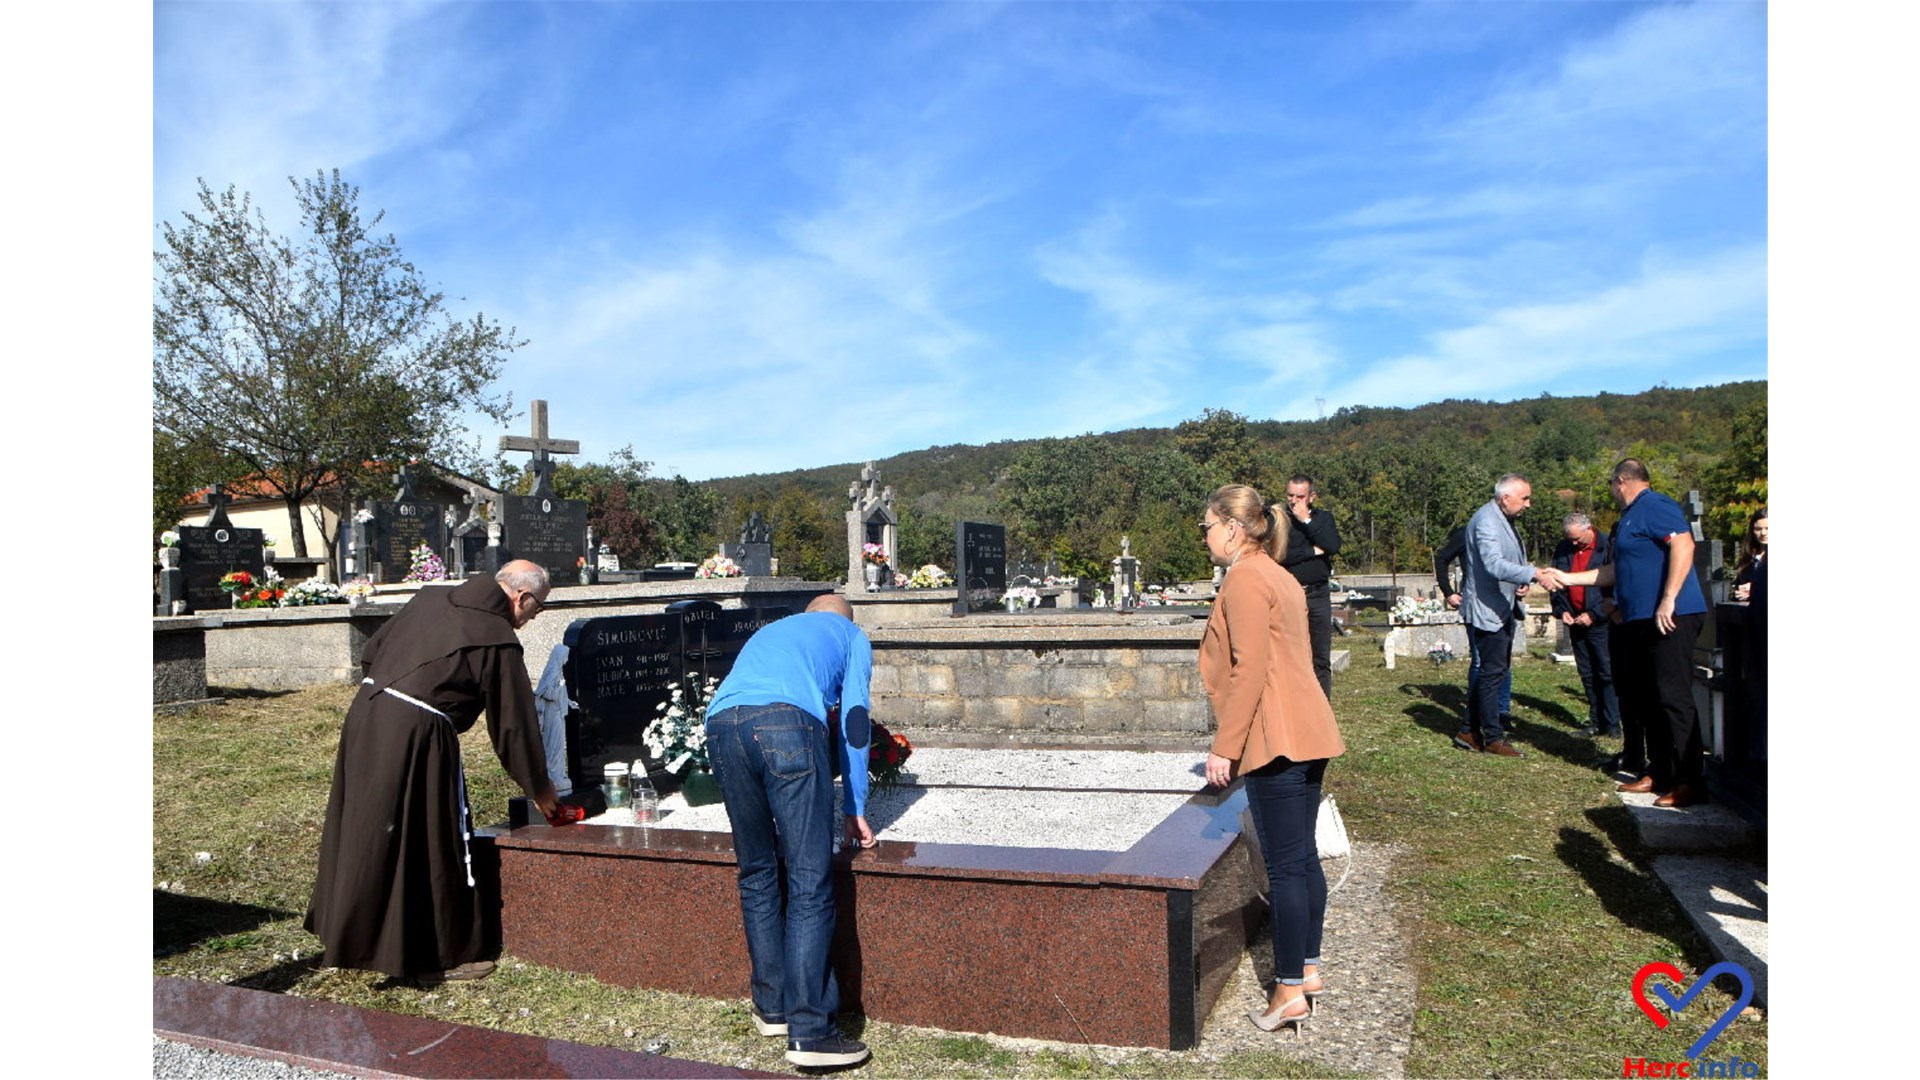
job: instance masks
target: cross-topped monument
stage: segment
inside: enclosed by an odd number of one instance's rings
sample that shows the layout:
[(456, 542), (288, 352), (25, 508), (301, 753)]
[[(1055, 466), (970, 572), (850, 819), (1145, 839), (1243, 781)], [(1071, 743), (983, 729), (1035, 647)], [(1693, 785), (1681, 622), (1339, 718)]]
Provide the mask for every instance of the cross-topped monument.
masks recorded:
[(216, 482), (203, 497), (203, 501), (210, 507), (206, 528), (229, 528), (231, 524), (226, 508), (233, 498), (224, 492), (224, 484)]
[(540, 398), (530, 402), (531, 437), (504, 435), (499, 438), (499, 449), (531, 452), (533, 457), (528, 468), (534, 478), (528, 497), (551, 497), (550, 476), (554, 465), (550, 454), (580, 454), (580, 443), (576, 440), (549, 438), (547, 402)]

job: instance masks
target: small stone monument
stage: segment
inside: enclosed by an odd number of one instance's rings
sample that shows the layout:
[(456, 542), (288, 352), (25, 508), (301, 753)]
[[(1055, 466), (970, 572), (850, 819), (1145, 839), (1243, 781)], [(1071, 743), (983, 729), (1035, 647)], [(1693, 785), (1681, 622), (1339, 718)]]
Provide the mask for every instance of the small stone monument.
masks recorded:
[(1132, 611), (1137, 609), (1140, 600), (1139, 587), (1138, 560), (1130, 553), (1130, 538), (1123, 534), (1121, 555), (1112, 560), (1112, 574), (1114, 609), (1121, 611)]
[[(869, 591), (892, 588), (891, 558), (897, 557), (897, 534), (898, 518), (894, 510), (894, 493), (890, 486), (881, 488), (875, 464), (870, 460), (862, 470), (859, 481), (851, 483), (847, 492), (852, 506), (846, 513), (849, 564), (846, 584), (851, 588), (864, 581)], [(884, 554), (884, 561), (878, 562), (866, 559), (866, 544), (875, 544)]]
[(743, 574), (748, 577), (769, 576), (773, 573), (771, 530), (765, 519), (759, 511), (755, 511), (742, 528), (739, 544), (723, 544), (722, 553), (742, 568)]
[(470, 575), (483, 572), (485, 566), (488, 540), (487, 517), (483, 511), (491, 502), (475, 492), (469, 492), (462, 500), (469, 509), (466, 518), (450, 526), (453, 577), (463, 580)]

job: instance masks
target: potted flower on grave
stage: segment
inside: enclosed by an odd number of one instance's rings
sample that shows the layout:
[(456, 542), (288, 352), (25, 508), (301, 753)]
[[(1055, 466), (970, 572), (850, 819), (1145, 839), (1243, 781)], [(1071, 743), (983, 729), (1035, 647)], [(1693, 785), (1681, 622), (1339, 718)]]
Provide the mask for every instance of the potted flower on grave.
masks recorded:
[(410, 568), (402, 582), (429, 582), (446, 580), (448, 576), (442, 561), (427, 544), (422, 544), (410, 550)]
[(888, 561), (888, 555), (883, 546), (877, 543), (864, 543), (862, 551), (863, 569), (867, 591), (878, 591), (883, 580)]
[(661, 763), (666, 772), (680, 778), (682, 792), (689, 806), (704, 805), (720, 801), (720, 793), (711, 773), (704, 724), (707, 708), (720, 681), (709, 677), (703, 685), (696, 685), (692, 694), (687, 693), (684, 684), (675, 684), (670, 699), (655, 706), (658, 714), (643, 732), (643, 743), (649, 755)]
[(744, 569), (724, 554), (716, 554), (705, 559), (695, 571), (695, 577), (700, 579), (735, 577), (744, 576)]

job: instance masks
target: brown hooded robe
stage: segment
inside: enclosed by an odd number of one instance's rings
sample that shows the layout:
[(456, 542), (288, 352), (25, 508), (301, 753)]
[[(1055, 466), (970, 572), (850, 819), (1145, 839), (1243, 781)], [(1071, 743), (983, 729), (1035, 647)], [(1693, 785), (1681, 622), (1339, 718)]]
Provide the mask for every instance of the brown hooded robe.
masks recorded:
[(492, 744), (504, 767), (530, 796), (548, 783), (537, 715), (507, 595), (493, 579), (479, 576), (454, 587), (426, 587), (369, 639), (362, 655), (366, 678), (345, 718), (322, 835), (317, 879), (304, 925), (324, 943), (324, 963), (406, 977), (451, 969), (494, 950), (469, 868), (467, 804), (458, 735), (471, 727), (484, 708)]

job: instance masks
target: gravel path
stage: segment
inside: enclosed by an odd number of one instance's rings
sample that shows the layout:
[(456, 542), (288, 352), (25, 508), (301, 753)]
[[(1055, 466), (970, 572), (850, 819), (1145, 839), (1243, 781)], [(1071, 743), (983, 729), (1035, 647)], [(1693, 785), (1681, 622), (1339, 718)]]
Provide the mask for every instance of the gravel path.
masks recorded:
[(313, 1069), (289, 1064), (278, 1059), (211, 1050), (154, 1036), (153, 1041), (153, 1077), (171, 1080), (351, 1080), (351, 1074)]

